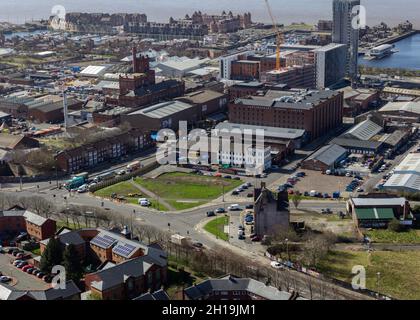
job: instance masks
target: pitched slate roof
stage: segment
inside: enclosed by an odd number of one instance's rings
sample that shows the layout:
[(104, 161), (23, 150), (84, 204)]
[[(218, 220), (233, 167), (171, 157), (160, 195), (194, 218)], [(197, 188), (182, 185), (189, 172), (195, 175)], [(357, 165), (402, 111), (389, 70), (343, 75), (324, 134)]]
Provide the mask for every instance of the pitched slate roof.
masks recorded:
[(188, 288), (184, 290), (185, 294), (191, 299), (194, 300), (199, 299), (216, 291), (218, 292), (223, 291), (246, 291), (250, 294), (254, 294), (269, 300), (289, 300), (293, 294), (287, 293), (289, 292), (280, 291), (276, 288), (271, 286), (267, 286), (263, 283), (249, 278), (238, 278), (231, 276), (227, 276), (220, 279), (210, 279)]
[(161, 289), (157, 291), (152, 293), (145, 293), (138, 297), (133, 299), (134, 300), (152, 300), (156, 301), (158, 300), (162, 301), (166, 301), (170, 300), (168, 294), (163, 290)]
[(31, 298), (35, 300), (56, 300), (67, 299), (72, 297), (81, 293), (80, 289), (75, 285), (73, 281), (67, 281), (66, 284), (65, 289), (58, 289), (50, 288), (46, 290), (17, 290), (13, 287), (6, 284), (0, 283), (0, 300), (16, 300), (22, 297), (26, 297)]
[(107, 267), (107, 268), (94, 273), (94, 277), (98, 281), (92, 281), (91, 286), (98, 290), (103, 291), (116, 286), (126, 281), (130, 277), (138, 278), (146, 274), (146, 273), (154, 264), (158, 265), (162, 267), (166, 266), (166, 259), (164, 259), (165, 263), (163, 264), (159, 261), (155, 259), (150, 255), (145, 255), (121, 263), (116, 265)]

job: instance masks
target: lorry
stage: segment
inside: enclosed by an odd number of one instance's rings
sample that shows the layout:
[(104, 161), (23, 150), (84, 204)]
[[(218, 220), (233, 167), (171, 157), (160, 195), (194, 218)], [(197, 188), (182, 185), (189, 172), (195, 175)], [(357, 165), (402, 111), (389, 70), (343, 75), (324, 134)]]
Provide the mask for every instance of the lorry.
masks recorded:
[(127, 165), (127, 170), (130, 172), (132, 172), (141, 168), (141, 164), (140, 161), (136, 161), (134, 162), (133, 162)]
[(109, 173), (105, 173), (98, 176), (94, 178), (94, 182), (97, 183), (103, 181), (109, 180), (114, 178), (116, 174), (115, 172), (107, 172)]
[(191, 244), (191, 239), (178, 234), (175, 234), (171, 236), (171, 242), (178, 245), (183, 246), (187, 246)]
[(74, 178), (77, 177), (82, 177), (87, 181), (89, 177), (89, 173), (87, 172), (84, 172), (77, 174), (73, 176)]
[(77, 189), (86, 183), (86, 179), (82, 176), (78, 177), (76, 176), (66, 182), (65, 181), (64, 187), (68, 190), (72, 190)]

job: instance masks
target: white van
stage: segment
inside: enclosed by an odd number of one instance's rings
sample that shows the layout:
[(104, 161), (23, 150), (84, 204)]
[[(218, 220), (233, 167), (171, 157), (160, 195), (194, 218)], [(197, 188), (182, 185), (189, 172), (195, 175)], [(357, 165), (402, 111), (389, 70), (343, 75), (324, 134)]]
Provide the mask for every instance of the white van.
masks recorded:
[(316, 190), (312, 190), (311, 192), (310, 190), (310, 195), (311, 197), (315, 197), (317, 194)]
[(242, 209), (240, 207), (239, 204), (233, 204), (227, 208), (231, 211), (237, 211)]
[(89, 186), (86, 184), (85, 184), (81, 186), (77, 189), (78, 194), (79, 193), (84, 193), (88, 191), (89, 190)]
[(150, 205), (150, 201), (146, 198), (140, 198), (138, 201), (139, 204), (144, 207), (149, 207)]

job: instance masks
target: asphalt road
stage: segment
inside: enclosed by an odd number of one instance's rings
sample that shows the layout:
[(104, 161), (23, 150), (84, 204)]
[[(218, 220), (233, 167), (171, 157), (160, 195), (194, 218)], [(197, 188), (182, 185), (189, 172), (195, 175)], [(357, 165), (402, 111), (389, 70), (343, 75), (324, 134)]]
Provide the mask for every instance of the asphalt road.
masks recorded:
[[(207, 211), (232, 204), (232, 202), (216, 204), (184, 212), (173, 213), (157, 212), (142, 208), (136, 205), (115, 203), (110, 201), (96, 198), (87, 194), (77, 194), (67, 199), (67, 204), (82, 205), (96, 207), (100, 208), (103, 201), (105, 207), (129, 219), (133, 218), (141, 224), (152, 225), (160, 229), (183, 235), (188, 236), (194, 241), (200, 242), (209, 248), (225, 246), (229, 249), (234, 251), (265, 267), (269, 267), (270, 261), (264, 257), (258, 245), (246, 244), (247, 247), (243, 248), (235, 246), (230, 243), (218, 240), (197, 227), (202, 222), (207, 219), (206, 214)], [(299, 291), (305, 298), (328, 299), (362, 299), (367, 297), (346, 289), (292, 270), (279, 270), (269, 269), (269, 275), (273, 282), (280, 286), (284, 287), (286, 282), (291, 287)], [(34, 193), (58, 204), (65, 205), (64, 196), (68, 196), (68, 192), (61, 190), (46, 190), (37, 192), (32, 189), (20, 192), (18, 193), (23, 196), (33, 196)], [(320, 210), (326, 207), (325, 201), (302, 201), (299, 207), (300, 209), (305, 208), (309, 210)], [(327, 206), (335, 210), (335, 208), (342, 210), (344, 207), (344, 203), (332, 202)], [(234, 221), (239, 221), (240, 212), (229, 212)], [(247, 203), (241, 203), (242, 206)], [(55, 199), (52, 194), (56, 195)]]

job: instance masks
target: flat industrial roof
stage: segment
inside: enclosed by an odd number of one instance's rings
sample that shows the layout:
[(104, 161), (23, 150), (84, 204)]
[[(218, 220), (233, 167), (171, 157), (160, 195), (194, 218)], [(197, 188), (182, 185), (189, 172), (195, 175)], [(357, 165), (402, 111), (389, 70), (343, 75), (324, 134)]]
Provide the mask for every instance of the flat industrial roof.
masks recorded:
[(390, 102), (388, 103), (380, 109), (379, 108), (379, 112), (390, 112), (397, 111), (409, 112), (413, 113), (420, 114), (420, 102), (414, 102), (410, 101), (408, 102)]
[(129, 115), (133, 115), (140, 114), (145, 115), (145, 116), (158, 119), (167, 117), (182, 111), (184, 111), (194, 107), (195, 106), (179, 101), (168, 101), (170, 102), (165, 102), (157, 104), (147, 108), (130, 113)]
[(400, 198), (352, 198), (351, 200), (354, 204), (356, 207), (361, 206), (371, 207), (380, 206), (404, 206), (406, 202), (406, 199), (402, 197), (398, 197)]
[(288, 139), (292, 140), (302, 138), (305, 133), (305, 130), (297, 129), (283, 128), (264, 126), (258, 126), (243, 124), (232, 123), (228, 123), (224, 122), (217, 125), (215, 129), (228, 129), (226, 130), (238, 129), (242, 130), (247, 129), (255, 131), (258, 130), (264, 130), (264, 136), (266, 137), (284, 139)]

